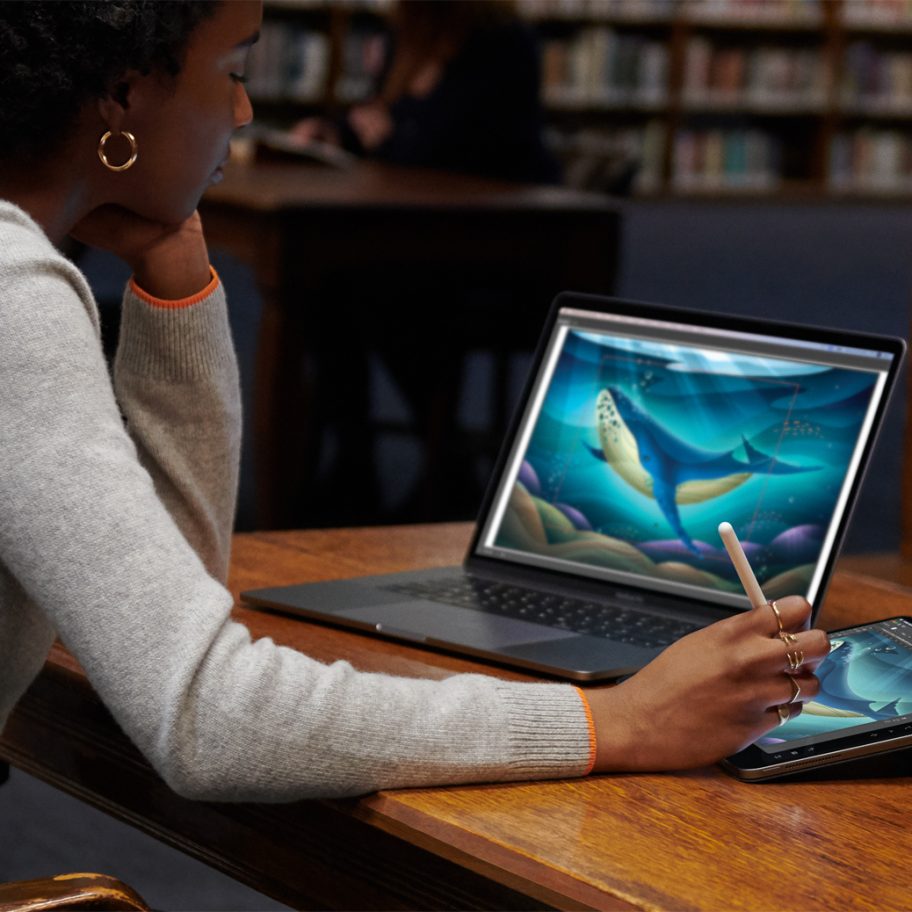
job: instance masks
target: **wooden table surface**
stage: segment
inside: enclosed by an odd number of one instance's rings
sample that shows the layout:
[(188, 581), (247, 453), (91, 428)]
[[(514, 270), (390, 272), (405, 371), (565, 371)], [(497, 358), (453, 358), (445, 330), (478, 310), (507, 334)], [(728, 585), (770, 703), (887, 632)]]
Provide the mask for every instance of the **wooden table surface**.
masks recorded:
[[(383, 792), (356, 800), (271, 806), (192, 803), (171, 794), (105, 714), (72, 658), (56, 647), (46, 668), (15, 713), (0, 744), (1, 756), (298, 908), (522, 908), (823, 910), (912, 908), (912, 880), (906, 862), (912, 852), (912, 829), (908, 825), (907, 760), (838, 768), (779, 783), (744, 784), (711, 767), (679, 774), (600, 776), (578, 781), (457, 787)], [(230, 583), (234, 593), (252, 586), (334, 578), (459, 562), (470, 535), (467, 524), (237, 535)], [(344, 657), (361, 669), (437, 678), (459, 671), (484, 671), (520, 681), (529, 676), (443, 654), (238, 607), (237, 616), (257, 636), (265, 635), (324, 660)], [(841, 572), (834, 581), (819, 621), (829, 628), (912, 612), (912, 590)]]
[(208, 189), (205, 198), (206, 204), (240, 204), (257, 211), (296, 210), (302, 208), (363, 208), (373, 206), (387, 208), (431, 207), (438, 210), (455, 210), (467, 208), (581, 210), (602, 211), (613, 206), (603, 194), (559, 186), (522, 184), (438, 170), (411, 168), (363, 160), (348, 170), (297, 163), (274, 163), (250, 165), (230, 164), (226, 170), (226, 179)]

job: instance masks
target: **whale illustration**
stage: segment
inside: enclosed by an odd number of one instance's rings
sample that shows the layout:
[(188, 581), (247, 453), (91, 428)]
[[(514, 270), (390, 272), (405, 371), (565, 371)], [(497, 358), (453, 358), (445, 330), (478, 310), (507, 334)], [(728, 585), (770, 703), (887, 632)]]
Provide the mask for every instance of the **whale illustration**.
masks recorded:
[(654, 498), (675, 534), (691, 552), (700, 556), (700, 551), (684, 528), (678, 510), (679, 505), (703, 502), (735, 489), (755, 474), (792, 474), (818, 470), (819, 466), (806, 467), (787, 464), (756, 450), (742, 435), (742, 444), (748, 461), (735, 460), (734, 451), (714, 452), (689, 444), (669, 432), (614, 386), (600, 391), (596, 401), (596, 423), (601, 449), (586, 445), (592, 455), (608, 464), (626, 482), (645, 496)]
[(855, 649), (851, 641), (846, 640), (833, 650), (817, 670), (816, 674), (820, 682), (820, 692), (814, 701), (836, 709), (851, 711), (875, 720), (892, 719), (902, 714), (898, 707), (901, 697), (885, 703), (875, 710), (872, 701), (863, 699), (852, 688), (848, 680), (848, 671)]

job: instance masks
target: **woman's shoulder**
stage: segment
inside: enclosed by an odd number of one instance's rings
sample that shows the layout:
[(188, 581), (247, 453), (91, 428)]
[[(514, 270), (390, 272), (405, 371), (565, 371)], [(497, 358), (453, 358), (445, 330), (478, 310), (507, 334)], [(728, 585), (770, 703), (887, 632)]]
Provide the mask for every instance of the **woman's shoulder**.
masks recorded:
[(36, 295), (40, 295), (46, 307), (50, 307), (52, 298), (79, 305), (79, 309), (87, 314), (97, 330), (97, 310), (92, 293), (85, 278), (77, 267), (54, 245), (31, 215), (14, 203), (0, 199), (0, 287), (5, 312), (17, 306), (34, 307)]
[(8, 275), (19, 272), (27, 265), (33, 266), (36, 260), (44, 260), (72, 265), (53, 244), (40, 226), (29, 213), (14, 203), (0, 199), (0, 260), (3, 264), (2, 275)]

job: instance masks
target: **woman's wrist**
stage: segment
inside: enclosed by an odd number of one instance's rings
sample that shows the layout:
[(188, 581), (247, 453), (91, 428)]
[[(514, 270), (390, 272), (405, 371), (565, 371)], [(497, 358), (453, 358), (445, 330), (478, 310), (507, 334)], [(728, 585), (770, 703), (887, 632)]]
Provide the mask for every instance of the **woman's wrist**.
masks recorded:
[(207, 286), (211, 279), (209, 255), (198, 214), (193, 215), (176, 230), (161, 234), (139, 252), (131, 263), (135, 283), (149, 295), (159, 300), (181, 300), (197, 294)]
[(150, 296), (160, 300), (178, 300), (190, 297), (200, 292), (208, 285), (212, 277), (208, 254), (204, 243), (200, 250), (192, 254), (188, 251), (175, 255), (176, 251), (171, 253), (160, 250), (145, 257), (133, 266), (133, 277), (135, 284)]
[(593, 772), (621, 771), (636, 768), (637, 744), (636, 728), (624, 700), (625, 690), (621, 685), (588, 689), (587, 694), (595, 730), (596, 752)]
[(214, 268), (209, 266), (209, 282), (200, 290), (190, 295), (179, 298), (164, 298), (151, 294), (138, 282), (136, 276), (131, 277), (129, 285), (131, 291), (138, 297), (152, 307), (170, 309), (180, 309), (191, 306), (208, 297), (218, 286), (220, 280)]

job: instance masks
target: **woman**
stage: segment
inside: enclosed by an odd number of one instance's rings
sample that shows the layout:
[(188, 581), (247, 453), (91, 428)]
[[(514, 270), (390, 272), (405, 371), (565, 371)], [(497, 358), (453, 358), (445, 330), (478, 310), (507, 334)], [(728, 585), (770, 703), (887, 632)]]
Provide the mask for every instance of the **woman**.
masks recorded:
[[(741, 747), (801, 708), (785, 670), (786, 651), (770, 608), (731, 618), (678, 643), (620, 687), (581, 691), (562, 684), (513, 684), (476, 674), (432, 682), (358, 673), (345, 663), (325, 666), (265, 639), (252, 643), (246, 628), (229, 620), (232, 599), (224, 587), (236, 486), (239, 412), (236, 370), (221, 285), (210, 269), (196, 204), (207, 185), (219, 179), (231, 135), (252, 118), (243, 83), (246, 56), (261, 24), (257, 2), (177, 3), (122, 1), (0, 3), (0, 429), (0, 725), (41, 666), (55, 632), (71, 650), (120, 724), (174, 790), (195, 798), (277, 800), (361, 793), (381, 787), (583, 775), (591, 769), (664, 769), (707, 764)], [(54, 248), (68, 235), (117, 253), (132, 267), (112, 381), (108, 376), (99, 339), (96, 307), (84, 278)], [(828, 650), (822, 631), (797, 633), (807, 663), (796, 679), (802, 701), (818, 691), (812, 669)], [(778, 606), (786, 630), (801, 631), (810, 614), (806, 601), (790, 597)]]

